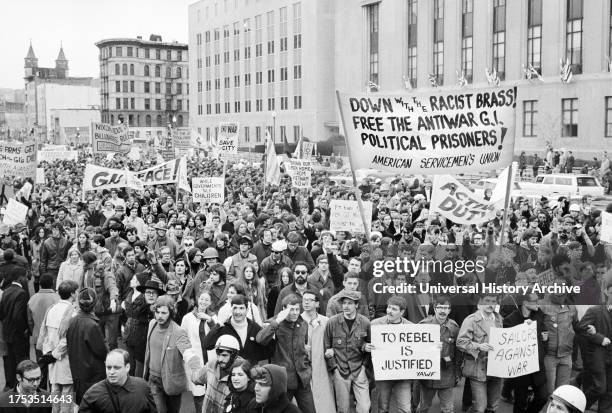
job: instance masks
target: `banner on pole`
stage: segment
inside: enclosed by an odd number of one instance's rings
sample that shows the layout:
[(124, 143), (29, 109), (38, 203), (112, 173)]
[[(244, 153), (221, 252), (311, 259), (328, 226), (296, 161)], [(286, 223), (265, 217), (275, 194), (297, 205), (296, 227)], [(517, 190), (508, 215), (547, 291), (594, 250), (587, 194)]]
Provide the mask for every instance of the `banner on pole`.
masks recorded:
[(304, 159), (312, 159), (313, 157), (314, 148), (314, 144), (315, 143), (302, 141), (302, 156), (300, 156)]
[(493, 346), (493, 350), (489, 351), (487, 367), (487, 376), (506, 378), (512, 378), (526, 375), (540, 370), (538, 355), (537, 328), (536, 322), (528, 324), (523, 324), (510, 328), (491, 328), (489, 336), (489, 344)]
[(28, 207), (12, 198), (8, 200), (8, 203), (4, 214), (3, 223), (9, 225), (14, 225), (20, 223), (24, 223), (27, 215)]
[(449, 91), (445, 93), (436, 91), (431, 94), (419, 94), (375, 95), (338, 93), (338, 99), (349, 152), (355, 170), (368, 168), (398, 172), (404, 174), (453, 174), (480, 171), (488, 171), (506, 167), (512, 162), (515, 136), (515, 109), (517, 101), (517, 86), (505, 89)]
[(83, 183), (83, 191), (126, 187), (138, 190), (143, 190), (143, 183), (140, 179), (136, 178), (133, 172), (119, 169), (115, 169), (103, 167), (91, 164), (87, 164), (84, 172)]
[(292, 180), (292, 187), (302, 189), (305, 188), (311, 188), (311, 183), (312, 167), (310, 161), (305, 159), (296, 159), (292, 158), (289, 162), (284, 164), (289, 166), (288, 171), (287, 171), (290, 176)]
[(39, 163), (43, 161), (52, 162), (57, 160), (61, 160), (78, 161), (78, 151), (74, 150), (58, 150), (52, 149), (54, 150), (44, 150), (38, 151), (37, 159)]
[(93, 153), (102, 153), (115, 152), (125, 154), (129, 152), (131, 146), (127, 127), (124, 125), (113, 126), (109, 124), (93, 122), (92, 125), (93, 136), (92, 134)]
[(192, 193), (194, 202), (203, 203), (211, 203), (222, 204), (224, 201), (224, 188), (225, 182), (224, 177), (201, 177), (192, 179)]
[(238, 153), (239, 137), (239, 123), (235, 122), (223, 122), (219, 124), (219, 129), (217, 143), (218, 150), (222, 153), (229, 153), (234, 154)]
[(174, 146), (175, 153), (177, 158), (187, 155), (188, 151), (190, 147), (190, 136), (184, 131), (176, 131), (172, 138)]
[(196, 131), (192, 129), (190, 133), (190, 146), (194, 148), (205, 148), (208, 146), (205, 142), (205, 139)]
[(179, 182), (180, 163), (180, 159), (175, 159), (164, 163), (135, 173), (138, 178), (142, 181), (145, 186), (171, 183), (175, 183)]
[[(334, 233), (338, 231), (348, 231), (352, 233), (366, 233), (361, 217), (357, 201), (349, 200), (332, 200), (330, 203), (330, 231)], [(371, 229), (372, 203), (369, 201), (364, 201), (363, 203), (366, 222), (368, 233), (369, 233)]]
[(400, 380), (415, 379), (440, 380), (440, 327), (436, 324), (384, 324), (371, 326), (371, 341), (374, 347), (372, 354), (373, 369), (376, 380)]
[(45, 175), (44, 168), (36, 168), (36, 173), (35, 184), (45, 184)]
[(5, 177), (9, 176), (34, 177), (36, 172), (36, 145), (32, 143), (30, 144), (7, 142), (0, 142), (0, 175)]
[(476, 224), (490, 221), (496, 217), (496, 213), (497, 205), (480, 197), (450, 175), (436, 175), (433, 180), (430, 207), (430, 212), (438, 212), (447, 219), (459, 224)]

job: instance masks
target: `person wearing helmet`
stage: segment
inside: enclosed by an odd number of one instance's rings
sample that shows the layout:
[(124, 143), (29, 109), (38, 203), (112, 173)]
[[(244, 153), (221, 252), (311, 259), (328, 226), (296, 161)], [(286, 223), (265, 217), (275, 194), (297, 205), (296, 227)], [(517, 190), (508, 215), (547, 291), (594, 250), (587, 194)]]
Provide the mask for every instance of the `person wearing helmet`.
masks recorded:
[(192, 282), (193, 283), (194, 297), (192, 298), (198, 297), (203, 289), (206, 281), (210, 276), (210, 269), (216, 266), (219, 262), (218, 260), (219, 256), (218, 252), (215, 248), (209, 247), (204, 250), (202, 254), (202, 259), (203, 263), (194, 278)]
[(287, 242), (284, 240), (277, 240), (271, 244), (271, 254), (261, 262), (261, 276), (264, 277), (268, 286), (275, 284), (280, 270), (285, 267), (293, 268), (293, 261), (283, 253), (287, 248)]
[[(550, 398), (550, 401), (546, 413), (584, 413), (586, 409), (586, 398), (583, 392), (579, 389), (570, 385), (563, 385), (555, 389)], [(607, 410), (601, 410), (601, 406), (598, 412), (604, 412)]]
[(239, 340), (230, 334), (220, 335), (216, 342), (214, 348), (217, 355), (216, 360), (209, 360), (201, 370), (197, 371), (192, 374), (192, 380), (195, 384), (202, 385), (206, 385), (202, 411), (209, 413), (224, 413), (225, 399), (230, 395), (229, 378), (231, 367), (236, 361), (245, 361), (238, 354), (240, 347)]

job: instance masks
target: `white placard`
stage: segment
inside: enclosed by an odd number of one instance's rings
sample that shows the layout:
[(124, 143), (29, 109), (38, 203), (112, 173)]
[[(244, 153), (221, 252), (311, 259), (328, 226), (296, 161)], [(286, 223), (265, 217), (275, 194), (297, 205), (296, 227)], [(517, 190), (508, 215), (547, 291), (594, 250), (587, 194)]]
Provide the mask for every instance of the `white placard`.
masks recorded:
[(536, 322), (528, 324), (524, 323), (511, 328), (491, 328), (489, 335), (489, 344), (494, 348), (488, 353), (487, 375), (492, 377), (511, 378), (523, 376), (540, 370), (538, 355), (537, 328)]
[(192, 179), (192, 193), (194, 202), (205, 203), (213, 203), (222, 204), (224, 201), (224, 187), (225, 181), (223, 177), (201, 177)]
[[(352, 233), (365, 233), (365, 231), (359, 210), (358, 202), (350, 200), (332, 200), (330, 203), (330, 230), (334, 233), (338, 231), (348, 231)], [(369, 201), (364, 201), (363, 204), (367, 228), (369, 233), (371, 228), (372, 208), (372, 203)]]
[(236, 122), (223, 122), (219, 124), (219, 129), (217, 142), (217, 146), (220, 153), (227, 153), (236, 154), (238, 153), (239, 137), (239, 124)]
[(612, 243), (612, 213), (607, 212), (603, 211), (601, 213), (601, 229), (600, 240), (603, 242)]
[(14, 225), (20, 223), (25, 223), (28, 207), (12, 198), (8, 202), (4, 216), (3, 223), (9, 225)]

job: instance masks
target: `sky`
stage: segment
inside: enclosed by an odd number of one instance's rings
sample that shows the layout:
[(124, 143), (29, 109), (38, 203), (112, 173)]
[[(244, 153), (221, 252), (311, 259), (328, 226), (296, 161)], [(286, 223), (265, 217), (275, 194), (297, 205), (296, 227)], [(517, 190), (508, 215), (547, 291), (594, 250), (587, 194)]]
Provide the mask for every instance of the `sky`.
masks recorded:
[(61, 43), (69, 63), (69, 76), (99, 77), (98, 48), (94, 45), (97, 41), (107, 38), (135, 38), (139, 35), (148, 40), (150, 34), (160, 34), (164, 41), (188, 42), (188, 6), (196, 0), (0, 0), (0, 55), (2, 59), (0, 66), (0, 88), (22, 89), (24, 85), (24, 59), (27, 54), (30, 39), (40, 67), (54, 67)]

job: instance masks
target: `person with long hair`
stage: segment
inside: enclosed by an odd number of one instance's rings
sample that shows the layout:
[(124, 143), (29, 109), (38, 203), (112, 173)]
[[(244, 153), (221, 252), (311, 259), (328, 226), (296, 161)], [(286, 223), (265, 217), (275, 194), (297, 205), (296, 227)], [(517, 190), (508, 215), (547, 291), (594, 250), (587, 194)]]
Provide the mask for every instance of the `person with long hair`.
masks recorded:
[(274, 312), (279, 295), (281, 290), (285, 287), (293, 283), (295, 279), (292, 270), (288, 267), (284, 267), (278, 272), (278, 276), (277, 281), (270, 289), (268, 295), (267, 310), (267, 314), (268, 318), (272, 318), (274, 316)]
[(80, 290), (83, 282), (84, 267), (83, 262), (81, 259), (81, 254), (77, 248), (74, 245), (69, 251), (67, 260), (61, 263), (58, 274), (55, 288), (59, 288), (59, 285), (64, 281), (70, 280), (76, 282)]
[[(203, 352), (201, 343), (203, 338), (210, 333), (211, 328), (215, 326), (217, 319), (215, 314), (211, 308), (212, 300), (209, 291), (202, 291), (197, 299), (196, 305), (192, 311), (188, 313), (182, 318), (181, 327), (186, 331), (191, 343), (193, 349), (194, 349), (204, 366), (210, 359), (214, 358), (214, 351)], [(202, 408), (205, 391), (205, 386), (197, 385), (189, 381), (188, 386), (193, 396), (196, 412), (201, 412)]]
[(93, 250), (92, 249), (91, 244), (89, 240), (89, 235), (85, 232), (80, 232), (75, 240), (76, 240), (75, 246), (74, 246), (79, 252), (82, 255), (84, 252)]
[(242, 359), (238, 359), (231, 365), (230, 376), (228, 382), (230, 393), (226, 398), (224, 411), (228, 413), (246, 413), (248, 404), (254, 397), (254, 384), (251, 378), (250, 370), (252, 366), (250, 362)]
[(260, 326), (264, 324), (263, 323), (259, 309), (250, 299), (247, 295), (243, 285), (239, 282), (235, 282), (228, 285), (224, 294), (226, 298), (225, 303), (218, 309), (218, 316), (219, 320), (224, 320), (229, 319), (232, 311), (231, 302), (232, 298), (237, 295), (244, 295), (248, 301), (247, 312), (246, 316)]
[(238, 278), (238, 283), (244, 287), (246, 297), (258, 308), (261, 315), (267, 314), (266, 306), (267, 302), (266, 293), (266, 280), (258, 276), (257, 270), (253, 264), (247, 264)]
[(31, 253), (32, 261), (32, 268), (34, 291), (38, 293), (39, 287), (40, 273), (39, 269), (40, 263), (40, 256), (41, 248), (47, 236), (44, 226), (38, 224), (32, 232), (34, 234), (30, 240)]
[(212, 306), (213, 310), (217, 311), (224, 304), (223, 297), (226, 287), (226, 268), (221, 264), (217, 264), (210, 268), (209, 272), (210, 276), (204, 283), (203, 289), (211, 293), (212, 302)]

